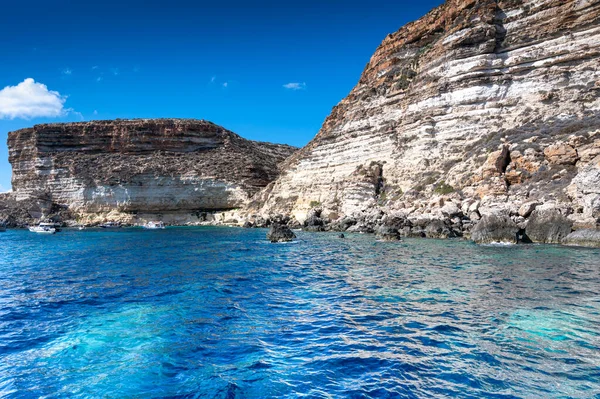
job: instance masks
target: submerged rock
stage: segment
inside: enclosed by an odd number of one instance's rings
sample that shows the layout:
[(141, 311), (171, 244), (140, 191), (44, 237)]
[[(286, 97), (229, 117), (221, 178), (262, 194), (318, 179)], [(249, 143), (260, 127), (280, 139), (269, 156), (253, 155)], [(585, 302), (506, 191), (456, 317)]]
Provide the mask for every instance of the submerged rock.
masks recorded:
[(539, 243), (553, 243), (557, 244), (562, 242), (562, 240), (570, 234), (574, 223), (561, 214), (557, 209), (552, 208), (550, 209), (536, 209), (532, 214), (527, 224), (525, 231), (526, 235), (532, 242)]
[(588, 229), (584, 229), (573, 232), (564, 238), (561, 242), (565, 245), (579, 246), (590, 247), (600, 247), (600, 230)]
[(297, 236), (286, 226), (278, 224), (273, 224), (267, 234), (267, 239), (273, 243), (280, 242), (290, 242)]
[(471, 239), (477, 243), (482, 244), (498, 242), (505, 243), (517, 243), (517, 234), (519, 230), (518, 226), (509, 217), (498, 215), (484, 215), (481, 219), (474, 227), (471, 233)]

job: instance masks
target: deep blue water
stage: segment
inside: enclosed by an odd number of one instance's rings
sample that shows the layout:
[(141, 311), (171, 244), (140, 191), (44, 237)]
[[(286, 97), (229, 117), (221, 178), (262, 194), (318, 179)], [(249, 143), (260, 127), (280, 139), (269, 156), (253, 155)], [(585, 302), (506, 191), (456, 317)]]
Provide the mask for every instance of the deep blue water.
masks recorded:
[(115, 231), (65, 231), (54, 236), (40, 236), (24, 231), (0, 232), (0, 397), (15, 398), (62, 397), (150, 398), (600, 398), (600, 250), (545, 246), (481, 247), (465, 241), (407, 240), (402, 243), (379, 243), (371, 236), (351, 235), (343, 241), (334, 234), (299, 234), (299, 240), (291, 244), (271, 244), (265, 241), (265, 231), (221, 228), (175, 228), (161, 231), (126, 229)]

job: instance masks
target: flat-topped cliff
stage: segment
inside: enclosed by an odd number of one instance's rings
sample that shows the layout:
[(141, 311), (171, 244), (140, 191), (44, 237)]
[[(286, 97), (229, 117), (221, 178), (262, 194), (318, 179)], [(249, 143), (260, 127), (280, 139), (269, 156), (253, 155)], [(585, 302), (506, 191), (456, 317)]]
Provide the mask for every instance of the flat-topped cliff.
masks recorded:
[(142, 214), (159, 215), (173, 213), (183, 215), (206, 211), (230, 210), (244, 206), (252, 196), (278, 176), (278, 165), (296, 149), (290, 146), (250, 141), (242, 138), (234, 133), (207, 121), (176, 119), (139, 119), (37, 125), (32, 128), (11, 132), (8, 137), (9, 159), (13, 168), (13, 189), (16, 200), (38, 199), (67, 208), (74, 214), (87, 219), (122, 218)]
[(286, 214), (301, 222), (318, 211), (322, 218), (334, 223), (349, 219), (343, 226), (369, 230), (392, 219), (402, 221), (423, 235), (432, 220), (444, 220), (443, 224), (432, 227), (430, 237), (466, 233), (483, 215), (504, 214), (521, 226), (537, 206), (554, 209), (579, 227), (595, 227), (600, 219), (600, 0), (449, 0), (419, 20), (386, 37), (371, 59), (353, 90), (333, 110), (314, 139), (285, 162), (282, 175), (255, 198), (248, 212), (250, 217)]

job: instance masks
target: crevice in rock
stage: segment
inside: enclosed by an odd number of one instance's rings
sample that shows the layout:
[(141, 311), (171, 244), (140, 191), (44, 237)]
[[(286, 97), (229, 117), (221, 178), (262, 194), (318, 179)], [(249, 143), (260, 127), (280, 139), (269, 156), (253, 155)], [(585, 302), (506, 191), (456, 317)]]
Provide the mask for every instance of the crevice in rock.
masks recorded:
[(500, 52), (503, 46), (503, 43), (507, 35), (507, 30), (504, 25), (504, 21), (507, 16), (501, 7), (497, 5), (497, 9), (493, 20), (496, 30), (496, 45), (494, 50), (494, 54)]

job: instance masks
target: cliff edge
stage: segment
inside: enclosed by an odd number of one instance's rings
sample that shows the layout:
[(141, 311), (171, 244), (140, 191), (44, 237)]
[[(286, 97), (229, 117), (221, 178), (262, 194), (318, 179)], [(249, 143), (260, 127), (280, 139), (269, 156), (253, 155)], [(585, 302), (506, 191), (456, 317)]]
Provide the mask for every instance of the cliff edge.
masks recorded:
[(279, 175), (279, 164), (294, 151), (294, 147), (245, 140), (234, 133), (207, 121), (176, 119), (140, 119), (37, 125), (32, 128), (11, 132), (8, 137), (9, 159), (13, 168), (13, 193), (10, 197), (18, 204), (28, 204), (32, 218), (40, 218), (55, 213), (52, 208), (66, 209), (80, 221), (91, 223), (106, 220), (129, 222), (158, 217), (174, 223), (196, 222), (203, 214), (242, 208), (250, 198)]
[(553, 209), (578, 227), (596, 228), (600, 217), (600, 1), (550, 0), (450, 0), (425, 16), (385, 38), (366, 67), (356, 87), (333, 110), (314, 139), (285, 162), (281, 176), (255, 197), (248, 210), (249, 219), (254, 220), (280, 214), (289, 216), (294, 223), (304, 223), (315, 215), (341, 229), (352, 228), (358, 231), (372, 231), (391, 221), (415, 235), (439, 236), (468, 235), (473, 225), (486, 215), (505, 215), (522, 228), (537, 207)]

